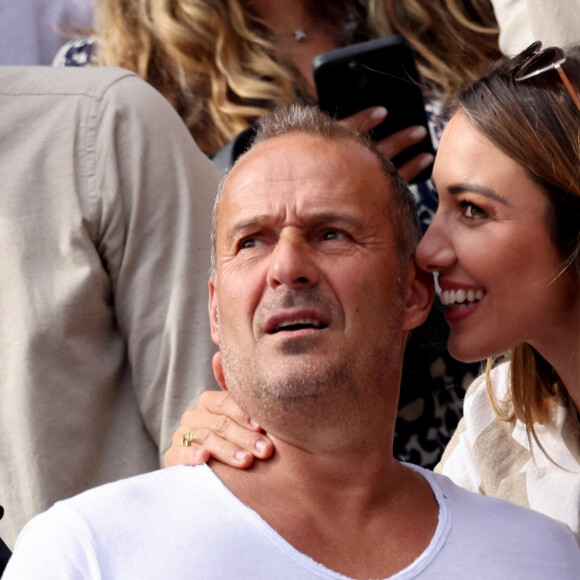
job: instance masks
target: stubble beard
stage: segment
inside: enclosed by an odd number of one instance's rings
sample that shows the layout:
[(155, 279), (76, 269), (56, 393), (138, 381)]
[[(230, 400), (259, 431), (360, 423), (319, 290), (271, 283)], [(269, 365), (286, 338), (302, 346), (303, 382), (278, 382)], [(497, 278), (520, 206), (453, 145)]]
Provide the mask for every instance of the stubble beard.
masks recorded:
[[(400, 316), (396, 314), (397, 307), (382, 315), (387, 317), (384, 334), (366, 351), (361, 351), (361, 346), (355, 344), (350, 352), (321, 361), (315, 353), (313, 362), (307, 361), (311, 348), (308, 339), (284, 347), (284, 359), (273, 368), (272, 361), (255, 353), (251, 356), (226, 336), (220, 335), (220, 347), (224, 376), (228, 390), (241, 407), (262, 424), (267, 420), (280, 420), (295, 417), (299, 411), (302, 421), (312, 414), (312, 422), (316, 423), (322, 419), (338, 419), (345, 427), (351, 417), (368, 415), (369, 405), (375, 404), (377, 393), (380, 399), (382, 389), (395, 389), (397, 398), (400, 379), (399, 366), (402, 356), (403, 345), (398, 336), (401, 326)], [(300, 302), (299, 293), (292, 293), (293, 297), (287, 299), (288, 305)]]
[[(372, 348), (358, 356), (335, 358), (325, 363), (312, 363), (290, 357), (286, 364), (280, 365), (275, 372), (261, 364), (259, 357), (248, 357), (237, 347), (222, 341), (221, 348), (223, 372), (230, 393), (242, 408), (262, 425), (292, 423), (299, 417), (303, 427), (337, 422), (343, 428), (367, 421), (371, 409), (375, 405), (391, 398), (395, 409), (400, 381), (400, 361), (403, 347), (386, 338), (377, 342)], [(391, 395), (383, 391), (390, 390)]]
[(332, 391), (336, 394), (352, 387), (354, 374), (351, 362), (346, 360), (329, 361), (325, 364), (306, 362), (296, 357), (289, 356), (289, 360), (275, 369), (266, 368), (259, 357), (246, 357), (239, 348), (226, 342), (221, 343), (222, 366), (228, 390), (240, 405), (258, 420), (263, 417), (271, 419), (285, 416), (305, 407), (314, 408), (313, 403), (327, 397)]

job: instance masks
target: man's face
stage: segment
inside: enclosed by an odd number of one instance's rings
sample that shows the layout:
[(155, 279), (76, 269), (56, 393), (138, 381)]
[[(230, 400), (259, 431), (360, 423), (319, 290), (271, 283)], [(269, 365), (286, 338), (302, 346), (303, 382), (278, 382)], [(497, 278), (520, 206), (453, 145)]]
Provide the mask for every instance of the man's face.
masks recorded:
[(406, 319), (404, 274), (401, 270), (393, 226), (388, 214), (392, 193), (376, 158), (360, 144), (341, 139), (336, 141), (301, 133), (293, 133), (263, 142), (238, 163), (224, 185), (217, 216), (216, 249), (217, 280), (210, 279), (210, 312), (213, 339), (220, 347), (226, 386), (236, 398), (248, 401), (248, 392), (260, 400), (259, 409), (272, 400), (286, 404), (351, 389), (358, 384), (378, 384), (383, 387), (393, 360), (399, 361), (407, 329), (417, 324)]

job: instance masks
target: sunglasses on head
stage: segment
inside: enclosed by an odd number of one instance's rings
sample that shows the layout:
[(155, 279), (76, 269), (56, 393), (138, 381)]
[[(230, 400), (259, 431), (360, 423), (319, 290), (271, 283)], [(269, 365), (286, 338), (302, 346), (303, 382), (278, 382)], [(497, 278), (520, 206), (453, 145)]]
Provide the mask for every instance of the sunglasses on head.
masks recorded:
[(561, 66), (566, 61), (566, 57), (564, 51), (557, 47), (549, 47), (542, 50), (542, 44), (539, 40), (529, 46), (516, 57), (515, 57), (513, 65), (510, 69), (514, 76), (515, 81), (520, 82), (542, 74), (549, 71), (554, 70), (558, 73), (564, 85), (577, 108), (580, 112), (580, 96)]

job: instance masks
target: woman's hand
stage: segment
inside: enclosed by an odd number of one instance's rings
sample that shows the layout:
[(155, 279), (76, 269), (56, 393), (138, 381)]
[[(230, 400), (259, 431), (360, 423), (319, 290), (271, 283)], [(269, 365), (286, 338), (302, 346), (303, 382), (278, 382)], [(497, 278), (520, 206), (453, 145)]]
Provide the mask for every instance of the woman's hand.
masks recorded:
[[(173, 435), (171, 447), (165, 455), (165, 467), (182, 464), (193, 465), (201, 464), (212, 458), (238, 468), (247, 468), (253, 463), (254, 457), (265, 459), (272, 455), (274, 448), (273, 443), (263, 433), (259, 425), (244, 413), (227, 392), (221, 391), (205, 391), (200, 397), (197, 407), (190, 409), (183, 414), (180, 426)], [(191, 443), (187, 446), (182, 443), (185, 439)]]
[[(386, 137), (377, 143), (377, 147), (387, 158), (392, 159), (398, 154), (423, 140), (427, 134), (425, 127), (419, 125), (409, 127)], [(387, 117), (387, 110), (383, 107), (373, 107), (359, 112), (340, 121), (343, 125), (361, 132), (367, 132), (381, 123)], [(428, 153), (421, 153), (397, 168), (401, 176), (407, 183), (414, 178), (433, 162), (434, 156)]]

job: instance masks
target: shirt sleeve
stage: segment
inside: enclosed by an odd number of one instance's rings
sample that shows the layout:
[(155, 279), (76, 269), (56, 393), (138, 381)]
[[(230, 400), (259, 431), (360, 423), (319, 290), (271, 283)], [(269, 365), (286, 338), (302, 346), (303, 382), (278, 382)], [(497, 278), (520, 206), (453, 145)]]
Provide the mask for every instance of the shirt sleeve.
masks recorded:
[(211, 358), (215, 349), (210, 337), (208, 314), (208, 275), (210, 263), (210, 237), (212, 209), (220, 175), (209, 159), (198, 149), (185, 125), (171, 106), (156, 90), (136, 76), (127, 76), (110, 88), (103, 99), (95, 142), (95, 190), (85, 197), (94, 201), (97, 217), (94, 227), (95, 246), (111, 279), (115, 313), (121, 334), (126, 342), (132, 383), (139, 408), (147, 429), (160, 450), (160, 463), (184, 410), (195, 404), (200, 393), (207, 388), (216, 388), (211, 367)]
[(484, 377), (478, 377), (470, 386), (466, 394), (464, 406), (464, 414), (453, 436), (449, 442), (438, 465), (433, 470), (448, 477), (459, 486), (474, 492), (481, 493), (481, 485), (482, 481), (478, 468), (476, 457), (474, 453), (474, 442), (477, 437), (474, 423), (478, 422), (473, 413), (477, 414), (482, 397), (486, 398)]

